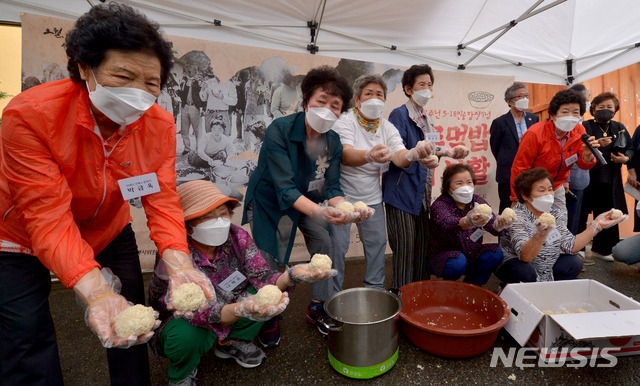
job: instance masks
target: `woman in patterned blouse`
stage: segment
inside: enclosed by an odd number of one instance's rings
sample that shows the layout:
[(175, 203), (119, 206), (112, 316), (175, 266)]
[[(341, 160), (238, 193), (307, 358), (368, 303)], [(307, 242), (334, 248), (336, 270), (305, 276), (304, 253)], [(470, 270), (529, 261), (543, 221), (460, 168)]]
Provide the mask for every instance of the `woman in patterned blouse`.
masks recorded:
[[(523, 171), (514, 181), (514, 189), (519, 201), (513, 208), (517, 216), (513, 225), (499, 241), (504, 254), (504, 261), (495, 274), (502, 281), (508, 283), (562, 280), (573, 280), (582, 270), (583, 262), (575, 253), (581, 250), (599, 232), (604, 228), (608, 228), (627, 219), (626, 215), (615, 220), (611, 218), (612, 210), (603, 213), (588, 225), (586, 230), (575, 236), (566, 227), (566, 212), (552, 207), (554, 194), (552, 177), (545, 168), (540, 167)], [(555, 224), (549, 224), (539, 219), (546, 211), (555, 217)]]

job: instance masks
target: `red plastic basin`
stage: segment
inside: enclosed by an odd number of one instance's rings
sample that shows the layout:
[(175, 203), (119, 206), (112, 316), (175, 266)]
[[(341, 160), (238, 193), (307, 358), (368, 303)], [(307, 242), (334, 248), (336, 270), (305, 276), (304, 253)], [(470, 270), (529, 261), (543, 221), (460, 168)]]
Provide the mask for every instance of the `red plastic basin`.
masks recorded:
[(453, 358), (463, 358), (475, 356), (483, 353), (493, 346), (499, 331), (506, 323), (509, 317), (508, 305), (497, 295), (481, 287), (457, 281), (439, 280), (428, 280), (426, 281), (414, 282), (401, 287), (403, 307), (400, 313), (402, 329), (407, 338), (418, 347), (425, 351), (439, 356)]

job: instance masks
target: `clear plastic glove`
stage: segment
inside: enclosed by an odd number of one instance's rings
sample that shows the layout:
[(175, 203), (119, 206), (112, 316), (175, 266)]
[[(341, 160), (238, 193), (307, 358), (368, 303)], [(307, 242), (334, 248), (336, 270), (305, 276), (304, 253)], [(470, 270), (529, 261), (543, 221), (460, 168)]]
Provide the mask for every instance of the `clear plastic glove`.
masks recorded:
[(613, 209), (606, 212), (602, 213), (595, 218), (595, 220), (603, 229), (607, 229), (615, 225), (627, 220), (629, 216), (624, 214), (617, 219), (612, 219), (611, 216)]
[[(120, 280), (107, 268), (103, 268), (102, 273), (98, 268), (94, 268), (80, 279), (73, 288), (81, 304), (86, 307), (85, 314), (85, 322), (91, 330), (99, 339), (104, 348), (116, 347), (121, 348), (128, 348), (134, 345), (146, 343), (154, 335), (152, 331), (137, 337), (133, 335), (125, 338), (118, 337), (114, 328), (117, 315), (126, 309), (132, 306), (124, 297), (118, 294), (121, 288)], [(153, 330), (160, 325), (160, 321), (156, 320)]]
[(357, 208), (357, 207), (353, 209), (359, 213), (359, 217), (357, 221), (358, 222), (363, 222), (367, 220), (375, 213), (375, 209), (369, 207), (365, 208)]
[(448, 157), (456, 159), (462, 159), (468, 156), (470, 152), (466, 147), (460, 146), (453, 147), (455, 148), (445, 147), (442, 151), (442, 155)]
[(434, 146), (431, 142), (427, 141), (419, 141), (416, 146), (407, 152), (405, 156), (408, 161), (413, 162), (420, 160), (418, 159), (423, 159), (427, 157), (432, 154), (434, 150)]
[(287, 268), (285, 275), (287, 275), (286, 282), (291, 283), (311, 283), (317, 281), (325, 280), (337, 275), (338, 271), (334, 269), (322, 270), (315, 270), (309, 268), (309, 263), (305, 263), (301, 264), (298, 264), (292, 267)]
[(161, 278), (169, 281), (169, 285), (167, 297), (167, 309), (174, 312), (175, 317), (184, 317), (188, 319), (193, 317), (193, 313), (176, 310), (172, 302), (173, 293), (180, 285), (188, 283), (194, 283), (200, 286), (205, 296), (206, 301), (201, 304), (198, 310), (201, 311), (209, 307), (216, 299), (215, 291), (211, 282), (205, 275), (194, 267), (190, 257), (187, 253), (178, 250), (166, 249), (163, 253), (162, 258), (156, 268), (156, 274)]
[(555, 225), (551, 224), (542, 223), (538, 218), (534, 223), (536, 227), (535, 234), (536, 235), (540, 236), (546, 239), (547, 235), (555, 228)]
[(478, 208), (477, 210), (479, 204), (476, 201), (474, 208), (470, 211), (469, 211), (465, 217), (465, 221), (466, 221), (470, 224), (475, 227), (482, 227), (488, 223), (492, 219), (492, 214), (485, 214), (479, 213)]
[(493, 224), (494, 229), (499, 232), (503, 230), (512, 226), (515, 220), (515, 217), (511, 218), (504, 218), (502, 215), (498, 215), (495, 220)]
[(437, 159), (429, 157), (423, 159), (419, 159), (418, 161), (421, 165), (430, 169), (433, 169), (439, 166), (439, 162)]
[(250, 319), (256, 321), (266, 321), (283, 312), (286, 308), (290, 301), (287, 292), (283, 292), (280, 302), (274, 306), (268, 306), (261, 309), (257, 303), (255, 295), (250, 296), (237, 303), (236, 304), (233, 311), (236, 316)]
[(339, 210), (331, 206), (320, 205), (316, 205), (312, 214), (312, 216), (320, 219), (335, 225), (343, 225), (349, 223), (348, 219), (346, 214)]
[(370, 149), (365, 152), (365, 159), (369, 164), (374, 162), (379, 163), (384, 163), (389, 161), (393, 158), (393, 153), (389, 147), (383, 144), (379, 144)]

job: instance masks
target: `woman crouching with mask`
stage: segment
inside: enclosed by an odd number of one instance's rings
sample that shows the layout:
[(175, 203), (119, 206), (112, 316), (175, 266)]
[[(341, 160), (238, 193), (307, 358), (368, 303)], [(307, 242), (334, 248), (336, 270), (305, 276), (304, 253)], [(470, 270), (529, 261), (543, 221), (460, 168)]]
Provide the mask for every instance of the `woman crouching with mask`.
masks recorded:
[[(175, 318), (166, 300), (168, 285), (162, 264), (158, 264), (149, 285), (149, 302), (160, 313), (161, 325), (154, 337), (152, 344), (159, 354), (170, 359), (168, 374), (169, 381), (175, 383), (194, 379), (201, 356), (215, 346), (215, 355), (220, 358), (231, 358), (244, 368), (258, 367), (265, 358), (264, 352), (252, 343), (265, 321), (283, 312), (289, 302), (288, 296), (295, 283), (323, 280), (335, 275), (335, 270), (314, 271), (308, 270), (308, 264), (299, 264), (283, 273), (271, 270), (261, 255), (248, 232), (230, 221), (238, 200), (225, 196), (213, 183), (196, 179), (179, 186), (177, 190), (184, 213), (189, 249), (194, 268), (205, 274), (216, 290), (216, 300), (193, 312), (184, 312), (181, 318)], [(283, 293), (277, 305), (260, 307), (254, 294), (265, 285), (276, 285)]]
[(503, 257), (502, 250), (494, 243), (483, 243), (483, 236), (486, 230), (496, 236), (500, 236), (503, 230), (513, 224), (513, 218), (494, 215), (484, 199), (473, 192), (476, 180), (473, 170), (469, 164), (455, 163), (446, 167), (443, 173), (442, 193), (431, 205), (430, 231), (431, 239), (429, 251), (431, 271), (437, 276), (442, 277), (447, 280), (456, 280), (465, 274), (464, 281), (476, 285), (485, 285), (495, 268), (499, 265)]
[(625, 214), (616, 219), (611, 219), (613, 210), (602, 213), (587, 225), (586, 230), (575, 236), (566, 228), (566, 212), (554, 206), (553, 178), (545, 168), (537, 167), (523, 172), (514, 179), (514, 189), (519, 201), (513, 208), (517, 216), (514, 223), (500, 240), (500, 245), (504, 253), (504, 261), (496, 272), (496, 276), (505, 283), (565, 280), (575, 279), (582, 269), (583, 265), (582, 260), (575, 254), (585, 246), (604, 228), (609, 228), (627, 219)]

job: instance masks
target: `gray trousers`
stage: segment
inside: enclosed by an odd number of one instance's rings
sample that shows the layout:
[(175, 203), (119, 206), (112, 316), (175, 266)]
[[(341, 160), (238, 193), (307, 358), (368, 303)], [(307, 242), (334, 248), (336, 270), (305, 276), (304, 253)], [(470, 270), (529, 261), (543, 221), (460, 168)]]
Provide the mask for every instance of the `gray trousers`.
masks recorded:
[[(386, 230), (383, 203), (370, 206), (376, 211), (366, 222), (356, 223), (358, 230), (359, 237), (363, 245), (366, 262), (366, 268), (363, 283), (364, 287), (372, 287), (384, 289), (385, 269)], [(345, 256), (349, 248), (351, 223), (346, 225), (328, 225), (333, 243), (333, 255), (331, 255), (333, 262), (333, 268), (338, 271), (338, 275), (330, 279), (330, 296), (342, 290), (345, 273)]]

